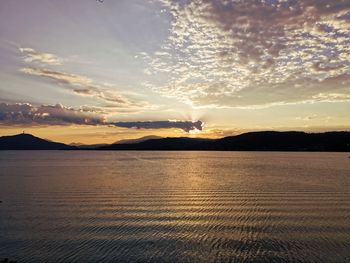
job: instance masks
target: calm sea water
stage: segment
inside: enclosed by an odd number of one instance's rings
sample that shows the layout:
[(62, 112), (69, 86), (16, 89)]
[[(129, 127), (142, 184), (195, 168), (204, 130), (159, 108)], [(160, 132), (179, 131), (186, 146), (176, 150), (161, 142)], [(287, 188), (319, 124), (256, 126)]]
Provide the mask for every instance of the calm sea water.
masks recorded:
[(21, 262), (230, 262), (350, 262), (350, 161), (348, 154), (340, 153), (194, 152), (80, 152), (46, 151), (2, 151), (0, 155), (0, 242), (0, 260), (5, 257)]

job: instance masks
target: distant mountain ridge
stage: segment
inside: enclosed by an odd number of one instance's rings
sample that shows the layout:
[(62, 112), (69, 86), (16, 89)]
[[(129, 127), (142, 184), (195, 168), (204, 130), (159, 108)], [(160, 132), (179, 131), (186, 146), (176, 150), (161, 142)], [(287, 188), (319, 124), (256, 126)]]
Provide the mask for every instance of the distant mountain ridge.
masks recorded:
[(204, 150), (211, 151), (311, 151), (350, 152), (350, 132), (339, 132), (309, 133), (292, 131), (291, 132), (264, 131), (266, 132), (251, 132), (219, 139), (209, 139), (182, 137), (171, 138), (158, 138), (155, 136), (148, 136), (137, 139), (119, 141), (113, 144), (107, 145), (91, 145), (77, 147), (73, 146), (41, 139), (32, 135), (26, 134), (22, 134), (11, 136), (6, 136), (0, 137), (0, 150), (175, 150), (196, 150), (200, 151)]
[(320, 133), (288, 132), (264, 131), (262, 132), (251, 132), (233, 136), (226, 137), (219, 139), (176, 138), (168, 138), (147, 140), (136, 144), (114, 144), (98, 148), (98, 150), (189, 150), (234, 151), (336, 151), (343, 152), (350, 151), (350, 132), (332, 132)]
[(264, 132), (255, 132), (245, 133), (240, 135), (227, 137), (217, 140), (214, 144), (214, 148), (222, 150), (259, 151), (338, 151), (343, 152), (350, 151), (350, 132), (335, 132), (315, 133), (295, 132), (297, 131), (287, 132), (266, 131)]
[(178, 137), (174, 138), (170, 138), (152, 139), (144, 141), (137, 143), (117, 144), (113, 144), (97, 148), (97, 150), (202, 150), (201, 148), (203, 143), (215, 141), (211, 139), (193, 138), (183, 137)]
[(140, 138), (132, 139), (128, 139), (120, 140), (114, 143), (115, 144), (133, 144), (138, 143), (149, 140), (154, 139), (161, 139), (164, 137), (152, 135), (148, 135), (150, 136), (145, 136)]
[(110, 144), (91, 144), (75, 143), (70, 143), (69, 146), (71, 146), (81, 150), (89, 150), (109, 145)]
[(36, 137), (30, 134), (19, 134), (17, 135), (0, 137), (0, 150), (69, 150), (76, 149), (76, 147), (67, 145), (66, 144), (54, 142)]

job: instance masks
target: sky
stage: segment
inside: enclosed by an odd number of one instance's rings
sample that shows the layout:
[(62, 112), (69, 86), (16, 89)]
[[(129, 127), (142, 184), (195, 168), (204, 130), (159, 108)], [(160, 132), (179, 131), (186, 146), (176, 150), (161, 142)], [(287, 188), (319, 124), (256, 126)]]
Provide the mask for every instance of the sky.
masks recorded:
[(123, 139), (140, 137), (148, 135), (205, 137), (216, 138), (252, 131), (265, 130), (298, 130), (310, 132), (350, 129), (350, 0), (188, 0), (103, 0), (2, 0), (0, 7), (0, 136), (20, 133), (24, 131), (47, 139), (70, 143), (109, 143)]

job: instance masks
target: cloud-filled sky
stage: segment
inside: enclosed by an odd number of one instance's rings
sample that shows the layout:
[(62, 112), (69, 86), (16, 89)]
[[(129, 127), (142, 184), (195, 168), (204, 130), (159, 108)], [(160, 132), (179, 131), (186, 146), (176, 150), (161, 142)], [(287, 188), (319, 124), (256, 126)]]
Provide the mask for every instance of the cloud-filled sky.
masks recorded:
[(22, 128), (41, 136), (66, 142), (102, 142), (146, 135), (218, 137), (251, 130), (289, 130), (294, 129), (310, 131), (350, 129), (350, 0), (344, 0), (170, 0), (106, 0), (102, 3), (94, 0), (63, 0), (59, 1), (39, 0), (0, 1), (0, 135), (18, 133)]

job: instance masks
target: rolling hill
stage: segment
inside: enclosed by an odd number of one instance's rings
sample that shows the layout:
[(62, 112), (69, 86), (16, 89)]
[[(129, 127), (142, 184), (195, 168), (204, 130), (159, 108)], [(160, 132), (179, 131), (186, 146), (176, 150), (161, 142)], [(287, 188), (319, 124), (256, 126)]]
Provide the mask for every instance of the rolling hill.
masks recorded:
[(69, 150), (76, 149), (76, 147), (67, 145), (62, 143), (53, 142), (36, 137), (30, 134), (19, 134), (17, 135), (0, 137), (0, 150)]
[(39, 138), (29, 134), (22, 134), (11, 136), (6, 136), (0, 137), (0, 150), (182, 150), (184, 151), (189, 150), (228, 151), (311, 151), (350, 152), (350, 132), (332, 132), (320, 133), (286, 132), (264, 131), (266, 132), (254, 132), (246, 133), (235, 136), (231, 136), (218, 139), (208, 139), (183, 137), (173, 138), (162, 138), (152, 137), (130, 140), (120, 141), (114, 144), (83, 146), (78, 147), (61, 143), (53, 142)]

